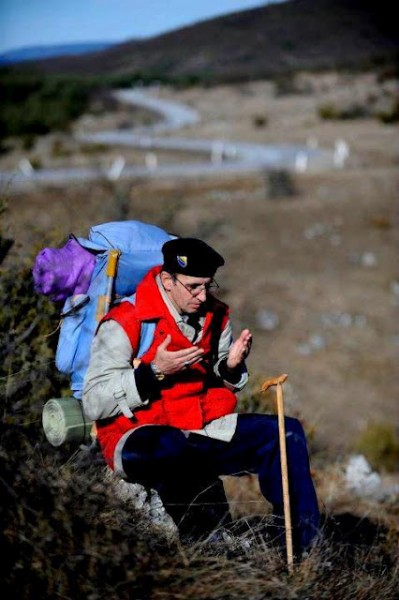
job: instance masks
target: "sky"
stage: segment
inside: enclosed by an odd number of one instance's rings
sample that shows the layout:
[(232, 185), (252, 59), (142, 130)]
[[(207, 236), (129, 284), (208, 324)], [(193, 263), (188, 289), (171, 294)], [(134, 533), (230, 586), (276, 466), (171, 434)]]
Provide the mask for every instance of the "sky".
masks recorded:
[(150, 37), (157, 34), (220, 15), (243, 10), (271, 3), (276, 0), (116, 0), (0, 0), (0, 53), (30, 46), (42, 46), (66, 43), (102, 41), (103, 42), (121, 42), (129, 39)]

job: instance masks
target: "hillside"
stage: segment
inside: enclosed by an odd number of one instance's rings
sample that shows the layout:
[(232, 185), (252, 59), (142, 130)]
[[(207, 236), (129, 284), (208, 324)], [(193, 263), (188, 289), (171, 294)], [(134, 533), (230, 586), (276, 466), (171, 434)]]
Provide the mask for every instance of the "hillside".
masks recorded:
[(148, 74), (162, 78), (181, 78), (188, 77), (211, 81), (225, 81), (257, 79), (295, 70), (318, 70), (328, 68), (361, 68), (393, 61), (397, 55), (399, 38), (391, 8), (374, 0), (292, 0), (282, 3), (230, 14), (203, 22), (142, 41), (136, 40), (117, 45), (106, 51), (85, 56), (59, 58), (35, 63), (38, 68), (48, 73), (65, 73), (113, 75)]
[[(15, 240), (0, 277), (0, 337), (4, 340), (0, 386), (3, 414), (0, 426), (0, 455), (5, 458), (0, 485), (4, 527), (5, 598), (83, 598), (117, 600), (214, 600), (271, 599), (398, 600), (398, 441), (380, 433), (398, 425), (397, 314), (399, 300), (397, 261), (398, 224), (397, 209), (398, 126), (370, 118), (321, 121), (317, 107), (358, 102), (363, 106), (379, 93), (398, 90), (396, 81), (381, 82), (374, 74), (352, 76), (327, 73), (298, 78), (295, 89), (308, 88), (308, 93), (277, 94), (277, 84), (266, 81), (178, 90), (162, 85), (155, 90), (159, 96), (187, 104), (200, 111), (202, 119), (180, 133), (210, 139), (218, 137), (279, 144), (317, 140), (321, 147), (332, 148), (337, 138), (348, 141), (351, 156), (344, 168), (291, 175), (291, 194), (271, 194), (272, 174), (211, 178), (106, 180), (65, 186), (35, 184), (21, 191), (14, 189), (12, 178), (3, 193), (9, 207), (3, 212), (0, 202), (0, 234)], [(179, 234), (204, 238), (227, 259), (218, 279), (221, 298), (231, 305), (235, 331), (249, 325), (255, 338), (248, 362), (251, 376), (250, 390), (240, 395), (240, 411), (270, 412), (275, 394), (265, 397), (257, 393), (261, 380), (285, 372), (290, 376), (283, 389), (287, 415), (300, 417), (308, 434), (314, 479), (323, 516), (325, 543), (287, 575), (283, 559), (270, 544), (267, 532), (270, 508), (261, 497), (255, 479), (250, 476), (224, 480), (235, 520), (233, 545), (179, 544), (164, 539), (126, 497), (117, 494), (95, 453), (68, 447), (56, 449), (46, 444), (40, 421), (44, 401), (67, 394), (65, 383), (57, 377), (54, 360), (60, 311), (30, 289), (32, 256), (44, 247), (57, 245), (70, 233), (86, 236), (91, 224), (127, 218), (146, 220)], [(68, 132), (41, 137), (30, 150), (19, 148), (0, 157), (0, 163), (18, 168), (19, 159), (26, 156), (37, 166), (110, 165), (122, 152), (128, 164), (144, 160), (133, 148), (82, 147)], [(375, 434), (362, 451), (381, 473), (374, 488), (348, 486), (347, 461), (364, 430)], [(96, 130), (119, 127), (138, 116), (121, 111), (82, 117), (75, 127)], [(381, 463), (387, 456), (395, 460), (393, 473), (385, 473)], [(175, 156), (159, 155), (160, 162), (177, 160)]]
[(8, 51), (0, 54), (0, 65), (9, 65), (22, 62), (36, 60), (34, 61), (63, 56), (80, 55), (91, 52), (101, 51), (110, 48), (113, 44), (110, 42), (84, 42), (80, 43), (62, 44), (39, 46), (31, 46)]

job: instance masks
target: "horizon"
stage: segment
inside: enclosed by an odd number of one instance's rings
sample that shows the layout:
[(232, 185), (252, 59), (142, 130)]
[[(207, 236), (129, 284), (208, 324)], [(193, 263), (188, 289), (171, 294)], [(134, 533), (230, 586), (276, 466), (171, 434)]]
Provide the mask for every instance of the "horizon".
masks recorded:
[(227, 14), (248, 10), (271, 4), (286, 2), (287, 0), (219, 0), (216, 6), (212, 0), (202, 0), (191, 5), (184, 0), (169, 0), (167, 8), (162, 0), (148, 0), (144, 3), (133, 0), (92, 0), (72, 0), (68, 3), (55, 0), (50, 11), (46, 0), (31, 0), (28, 6), (23, 0), (2, 0), (0, 7), (0, 54), (28, 49), (91, 43), (104, 43), (117, 44), (136, 39), (146, 39)]

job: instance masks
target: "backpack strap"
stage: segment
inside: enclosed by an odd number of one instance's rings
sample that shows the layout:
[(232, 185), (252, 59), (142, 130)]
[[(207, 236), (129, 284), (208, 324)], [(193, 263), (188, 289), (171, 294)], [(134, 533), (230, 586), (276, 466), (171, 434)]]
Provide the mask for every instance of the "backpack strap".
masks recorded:
[(156, 326), (156, 322), (144, 321), (141, 322), (140, 341), (139, 346), (137, 354), (137, 358), (139, 358), (145, 354), (148, 350), (153, 342), (155, 331)]
[(132, 347), (136, 350), (135, 357), (137, 359), (144, 355), (151, 346), (154, 336), (156, 325), (156, 321), (141, 321), (137, 319), (135, 309), (135, 293), (133, 295), (123, 299), (121, 303), (112, 308), (102, 320), (101, 322), (108, 320), (115, 320), (121, 325), (128, 336)]

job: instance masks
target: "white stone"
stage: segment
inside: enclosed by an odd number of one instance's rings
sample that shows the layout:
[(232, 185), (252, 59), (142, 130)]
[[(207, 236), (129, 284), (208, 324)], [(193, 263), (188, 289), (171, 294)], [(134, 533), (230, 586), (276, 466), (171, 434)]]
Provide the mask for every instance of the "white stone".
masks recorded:
[(381, 477), (375, 472), (371, 468), (366, 458), (362, 455), (354, 455), (349, 458), (345, 471), (345, 479), (347, 487), (352, 491), (361, 496), (377, 496), (381, 487)]
[(122, 502), (129, 502), (137, 509), (142, 512), (143, 518), (147, 518), (153, 525), (162, 529), (166, 535), (174, 537), (178, 535), (176, 524), (167, 512), (157, 491), (152, 489), (146, 490), (141, 484), (135, 483), (130, 483), (116, 476), (111, 469), (106, 469), (105, 476), (105, 480), (112, 485), (115, 492)]
[(280, 320), (278, 315), (273, 311), (264, 309), (260, 309), (257, 313), (256, 318), (257, 324), (260, 329), (268, 331), (273, 331), (278, 327)]
[(361, 257), (361, 264), (366, 267), (373, 267), (377, 264), (377, 260), (375, 254), (371, 252), (364, 252)]

